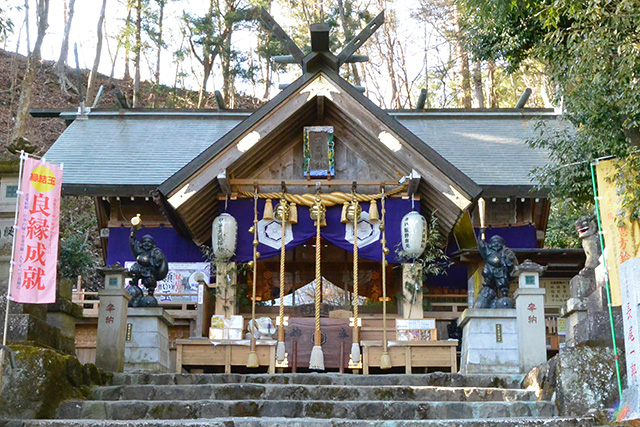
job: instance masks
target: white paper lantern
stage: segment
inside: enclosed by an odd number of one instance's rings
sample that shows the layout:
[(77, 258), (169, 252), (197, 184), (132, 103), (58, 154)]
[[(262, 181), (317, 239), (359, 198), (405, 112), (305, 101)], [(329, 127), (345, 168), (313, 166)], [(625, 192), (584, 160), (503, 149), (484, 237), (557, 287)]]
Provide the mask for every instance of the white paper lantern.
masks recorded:
[(412, 211), (405, 215), (401, 221), (402, 227), (402, 243), (403, 251), (413, 257), (421, 255), (424, 251), (426, 247), (427, 237), (427, 221), (422, 215), (415, 211)]
[(238, 227), (237, 222), (234, 217), (224, 212), (213, 220), (212, 231), (212, 247), (215, 258), (222, 261), (230, 259), (235, 254), (237, 237), (237, 231)]

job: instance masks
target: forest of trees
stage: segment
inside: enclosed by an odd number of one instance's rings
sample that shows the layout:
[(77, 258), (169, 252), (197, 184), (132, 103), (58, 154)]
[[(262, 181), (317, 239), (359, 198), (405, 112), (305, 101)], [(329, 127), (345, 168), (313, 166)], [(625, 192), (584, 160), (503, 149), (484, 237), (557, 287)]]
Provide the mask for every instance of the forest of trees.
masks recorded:
[[(30, 63), (37, 64), (44, 36), (58, 43), (57, 69), (61, 91), (76, 91), (77, 81), (65, 71), (65, 64), (74, 67), (72, 45), (81, 44), (85, 58), (90, 50), (94, 58), (84, 92), (87, 106), (92, 106), (96, 96), (95, 77), (98, 70), (110, 70), (110, 76), (132, 81), (131, 103), (133, 107), (159, 107), (153, 98), (140, 99), (139, 89), (142, 77), (155, 85), (173, 89), (193, 88), (200, 91), (195, 108), (214, 107), (206, 104), (206, 93), (220, 89), (226, 108), (242, 107), (242, 97), (248, 97), (263, 102), (275, 94), (280, 77), (291, 80), (299, 75), (298, 67), (273, 63), (271, 56), (287, 54), (259, 21), (255, 8), (266, 7), (306, 53), (309, 49), (309, 23), (326, 22), (332, 26), (332, 49), (337, 52), (381, 10), (386, 10), (386, 23), (359, 52), (370, 57), (370, 62), (349, 65), (342, 70), (344, 77), (355, 84), (365, 86), (369, 97), (385, 108), (414, 108), (421, 88), (427, 90), (426, 108), (451, 108), (513, 107), (526, 86), (535, 89), (529, 106), (551, 106), (548, 84), (540, 64), (533, 61), (523, 61), (515, 70), (507, 70), (501, 61), (482, 60), (471, 54), (465, 43), (465, 31), (461, 25), (461, 15), (454, 0), (421, 0), (414, 2), (398, 0), (204, 0), (197, 2), (182, 0), (94, 0), (90, 16), (73, 13), (81, 4), (73, 0), (15, 0), (8, 6), (0, 6), (0, 39), (6, 50), (28, 52)], [(79, 40), (70, 36), (78, 19), (95, 23), (91, 36), (85, 35)], [(64, 29), (51, 36), (47, 30), (54, 18), (65, 20), (55, 26)], [(90, 49), (85, 40), (95, 40), (95, 47)], [(113, 76), (116, 69), (122, 72), (122, 76)], [(22, 88), (28, 89), (29, 77)], [(17, 128), (12, 138), (21, 133)]]

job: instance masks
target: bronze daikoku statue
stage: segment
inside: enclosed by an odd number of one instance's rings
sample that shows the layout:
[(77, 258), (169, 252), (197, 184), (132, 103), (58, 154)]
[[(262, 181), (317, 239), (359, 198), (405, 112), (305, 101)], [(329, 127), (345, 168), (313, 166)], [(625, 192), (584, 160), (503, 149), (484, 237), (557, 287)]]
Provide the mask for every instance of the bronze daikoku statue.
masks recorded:
[[(139, 242), (136, 238), (136, 232), (141, 226), (140, 216), (138, 215), (131, 220), (132, 226), (129, 242), (131, 251), (136, 260), (129, 270), (131, 277), (131, 284), (125, 289), (132, 297), (129, 303), (129, 307), (156, 307), (158, 303), (154, 296), (158, 281), (164, 280), (168, 273), (168, 263), (164, 254), (156, 245), (155, 241), (151, 235), (144, 235)], [(139, 286), (140, 281), (147, 290), (147, 294), (145, 297)]]
[(482, 274), (484, 279), (483, 288), (480, 292), (473, 307), (476, 308), (514, 308), (514, 302), (508, 295), (510, 284), (514, 278), (513, 274), (515, 268), (518, 264), (517, 258), (513, 252), (505, 246), (504, 240), (501, 236), (495, 235), (487, 243), (484, 238), (484, 228), (481, 231), (481, 237), (478, 241), (478, 245), (480, 253), (485, 262)]

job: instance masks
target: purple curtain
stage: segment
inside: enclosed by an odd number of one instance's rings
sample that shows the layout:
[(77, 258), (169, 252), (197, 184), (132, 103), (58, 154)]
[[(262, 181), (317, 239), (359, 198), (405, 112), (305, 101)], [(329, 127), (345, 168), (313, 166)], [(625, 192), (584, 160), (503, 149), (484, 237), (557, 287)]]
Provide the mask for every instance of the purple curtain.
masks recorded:
[[(253, 223), (253, 200), (236, 200), (228, 202), (227, 212), (233, 216), (238, 223), (238, 238), (235, 261), (240, 262), (248, 262), (253, 258), (252, 235), (247, 232)], [(386, 199), (386, 233), (387, 245), (390, 249), (390, 253), (386, 259), (390, 262), (398, 262), (395, 252), (401, 241), (400, 225), (402, 217), (411, 210), (411, 201), (400, 199)], [(345, 225), (340, 222), (342, 205), (327, 208), (327, 226), (321, 228), (321, 237), (339, 248), (352, 252), (353, 244), (345, 239)], [(309, 214), (309, 208), (298, 206), (298, 223), (292, 226), (293, 240), (284, 246), (289, 250), (306, 242), (315, 237), (316, 233), (316, 228)], [(366, 246), (359, 246), (358, 251), (360, 256), (366, 259), (381, 261), (381, 247), (379, 239)], [(280, 249), (271, 247), (260, 243), (257, 249), (263, 259), (280, 255)], [(258, 220), (262, 218), (265, 200), (258, 200)], [(369, 203), (360, 203), (364, 212), (369, 210)], [(273, 200), (274, 209), (279, 201)], [(416, 209), (420, 206), (415, 203)], [(380, 202), (378, 208), (380, 212)]]
[[(536, 227), (530, 224), (518, 226), (487, 228), (485, 232), (485, 239), (488, 240), (495, 235), (499, 235), (503, 238), (507, 247), (514, 249), (537, 248)], [(477, 238), (479, 239), (480, 233), (480, 229), (475, 229)]]
[[(157, 247), (161, 249), (167, 258), (168, 262), (206, 262), (200, 248), (191, 241), (181, 238), (172, 227), (160, 227), (158, 228), (143, 228), (137, 231), (136, 235), (139, 241), (146, 234), (151, 235), (156, 242)], [(107, 266), (119, 261), (124, 266), (125, 261), (136, 261), (130, 251), (129, 242), (130, 228), (110, 228), (107, 255)]]

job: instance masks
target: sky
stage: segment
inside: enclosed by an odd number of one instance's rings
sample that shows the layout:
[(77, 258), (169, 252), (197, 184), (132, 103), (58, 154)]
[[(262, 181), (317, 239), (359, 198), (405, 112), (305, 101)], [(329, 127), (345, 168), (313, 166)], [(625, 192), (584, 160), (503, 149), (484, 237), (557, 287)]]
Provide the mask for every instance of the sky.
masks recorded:
[[(102, 0), (76, 0), (75, 11), (70, 36), (70, 49), (67, 64), (75, 67), (73, 47), (77, 43), (80, 68), (90, 69), (93, 63), (97, 38), (97, 26)], [(107, 0), (106, 40), (103, 44), (99, 73), (110, 75), (113, 55), (118, 47), (114, 37), (126, 15), (126, 9), (120, 0)], [(405, 46), (410, 77), (419, 75), (424, 64), (424, 50), (427, 31), (424, 25), (402, 25), (398, 30), (400, 40), (411, 40)], [(42, 58), (57, 61), (64, 29), (64, 0), (50, 0), (49, 26), (42, 48)], [(174, 49), (181, 43), (181, 37), (178, 28), (179, 18), (184, 11), (199, 14), (207, 7), (208, 0), (192, 0), (173, 3), (169, 2), (165, 10), (165, 34), (172, 38), (166, 42)], [(14, 23), (14, 33), (5, 41), (3, 49), (15, 52), (17, 46), (20, 53), (27, 55), (26, 31), (24, 27), (24, 12), (17, 9), (25, 4), (23, 0), (6, 0), (9, 4), (9, 11)], [(161, 65), (161, 82), (173, 87), (176, 67), (171, 51), (163, 51)], [(233, 44), (243, 51), (256, 44), (255, 34), (247, 30), (234, 33)], [(187, 89), (198, 89), (198, 81), (192, 74), (192, 70), (198, 73), (201, 67), (193, 58), (183, 64), (184, 71), (192, 75), (184, 81)], [(394, 4), (400, 22), (410, 21), (411, 5), (416, 3), (409, 0), (396, 0)], [(36, 37), (35, 12), (35, 0), (30, 0), (30, 40), (32, 46)], [(277, 89), (279, 83), (289, 83), (295, 79), (295, 71), (275, 77), (274, 86)], [(222, 85), (219, 74), (215, 72), (209, 84), (208, 91), (220, 89)], [(116, 63), (114, 77), (121, 78), (124, 72), (122, 50)], [(288, 25), (287, 19), (276, 8), (273, 13), (279, 23), (286, 29)], [(151, 73), (149, 66), (143, 63), (141, 72), (143, 80), (149, 80)], [(239, 84), (238, 90), (248, 92), (248, 84)], [(273, 97), (278, 90), (272, 90)], [(434, 50), (432, 55), (439, 55)]]

